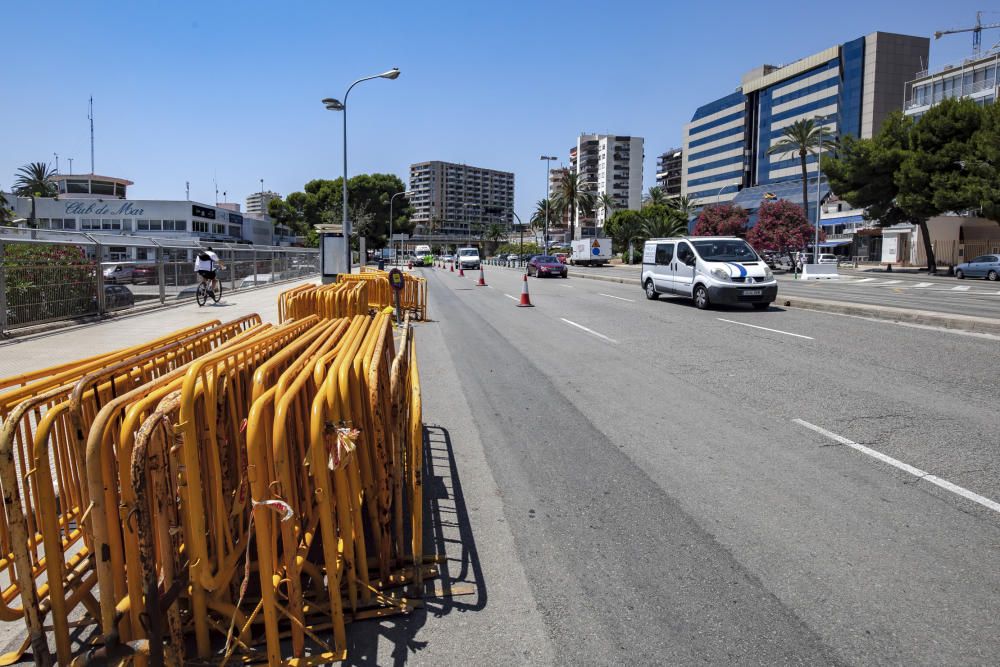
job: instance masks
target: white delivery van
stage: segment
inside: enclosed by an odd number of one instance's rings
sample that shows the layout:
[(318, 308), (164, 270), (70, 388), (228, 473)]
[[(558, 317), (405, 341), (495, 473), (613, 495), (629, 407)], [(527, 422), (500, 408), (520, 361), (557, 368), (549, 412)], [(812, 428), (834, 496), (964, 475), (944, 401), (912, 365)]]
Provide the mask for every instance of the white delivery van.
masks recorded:
[(480, 256), (477, 248), (471, 247), (457, 249), (457, 261), (461, 269), (478, 270), (480, 267)]
[(657, 299), (660, 294), (674, 294), (692, 298), (698, 308), (704, 309), (713, 304), (749, 304), (758, 309), (765, 310), (777, 297), (777, 283), (769, 267), (745, 241), (737, 237), (675, 237), (645, 241), (643, 253), (641, 283), (648, 299)]
[(610, 238), (592, 238), (588, 239), (581, 239), (572, 241), (572, 250), (569, 260), (570, 265), (601, 266), (608, 263), (611, 259), (612, 243)]

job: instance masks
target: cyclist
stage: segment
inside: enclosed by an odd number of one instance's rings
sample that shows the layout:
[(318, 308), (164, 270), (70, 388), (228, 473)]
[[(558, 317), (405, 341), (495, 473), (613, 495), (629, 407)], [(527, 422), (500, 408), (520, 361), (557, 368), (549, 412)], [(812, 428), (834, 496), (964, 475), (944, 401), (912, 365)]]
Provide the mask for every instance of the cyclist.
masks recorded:
[(197, 255), (194, 268), (196, 272), (200, 277), (199, 282), (209, 281), (209, 291), (214, 294), (217, 288), (218, 282), (216, 276), (216, 268), (226, 268), (220, 262), (219, 258), (210, 245)]

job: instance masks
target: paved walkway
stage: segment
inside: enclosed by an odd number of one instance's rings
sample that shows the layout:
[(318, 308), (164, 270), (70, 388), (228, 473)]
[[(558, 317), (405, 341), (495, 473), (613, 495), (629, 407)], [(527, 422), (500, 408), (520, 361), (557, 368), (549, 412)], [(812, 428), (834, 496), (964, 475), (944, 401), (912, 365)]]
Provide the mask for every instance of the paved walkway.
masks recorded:
[(316, 280), (310, 279), (224, 295), (220, 303), (201, 307), (193, 302), (177, 307), (153, 310), (141, 314), (112, 318), (98, 323), (80, 326), (21, 339), (14, 339), (0, 344), (0, 377), (5, 377), (129, 346), (161, 336), (172, 331), (213, 319), (227, 321), (252, 313), (258, 313), (263, 321), (278, 322), (277, 299), (279, 294), (295, 285)]

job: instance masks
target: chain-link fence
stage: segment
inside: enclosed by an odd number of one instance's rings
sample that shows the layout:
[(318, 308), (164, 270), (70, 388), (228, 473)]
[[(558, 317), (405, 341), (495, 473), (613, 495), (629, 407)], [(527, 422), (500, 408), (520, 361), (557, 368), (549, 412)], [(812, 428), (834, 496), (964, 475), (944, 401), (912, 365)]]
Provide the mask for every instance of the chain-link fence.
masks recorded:
[[(197, 256), (208, 245), (191, 238), (157, 238), (126, 235), (108, 235), (5, 228), (0, 231), (0, 332), (58, 320), (74, 319), (128, 309), (159, 306), (195, 297), (198, 281), (193, 265)], [(211, 247), (221, 260), (217, 275), (224, 292), (238, 291), (318, 274), (320, 258), (317, 249), (262, 246), (231, 243), (212, 243)]]

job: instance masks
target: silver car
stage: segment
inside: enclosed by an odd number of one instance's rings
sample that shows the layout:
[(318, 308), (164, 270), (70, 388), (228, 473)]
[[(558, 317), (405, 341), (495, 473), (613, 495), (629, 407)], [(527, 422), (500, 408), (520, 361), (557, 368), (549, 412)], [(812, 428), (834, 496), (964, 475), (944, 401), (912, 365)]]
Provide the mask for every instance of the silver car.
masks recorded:
[(967, 277), (984, 278), (991, 281), (997, 281), (1000, 277), (1000, 255), (991, 254), (979, 256), (969, 262), (961, 263), (955, 267), (955, 276), (960, 279)]

